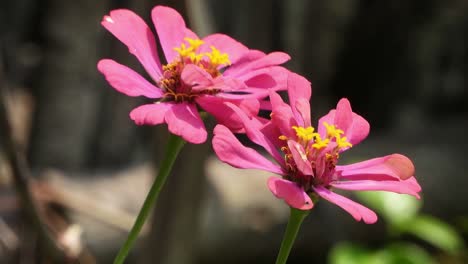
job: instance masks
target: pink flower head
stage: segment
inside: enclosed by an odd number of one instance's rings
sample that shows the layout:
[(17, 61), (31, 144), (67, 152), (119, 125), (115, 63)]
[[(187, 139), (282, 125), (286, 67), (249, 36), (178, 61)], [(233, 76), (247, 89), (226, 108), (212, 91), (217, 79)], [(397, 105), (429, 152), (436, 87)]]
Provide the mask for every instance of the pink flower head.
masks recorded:
[(301, 76), (291, 73), (288, 79), (288, 86), (290, 105), (286, 104), (277, 93), (272, 92), (270, 98), (272, 106), (271, 121), (265, 122), (247, 116), (234, 105), (230, 105), (242, 119), (248, 137), (255, 143), (262, 146), (273, 158), (276, 162), (272, 162), (253, 149), (243, 146), (230, 130), (222, 125), (217, 125), (214, 132), (213, 147), (217, 155), (222, 161), (239, 168), (261, 169), (282, 175), (282, 177), (269, 177), (268, 187), (276, 197), (284, 200), (289, 206), (306, 211), (313, 207), (312, 197), (320, 197), (337, 205), (352, 215), (358, 221), (362, 219), (367, 224), (377, 222), (377, 216), (373, 211), (345, 197), (333, 192), (332, 189), (364, 191), (386, 191), (412, 195), (419, 198), (420, 187), (413, 175), (415, 171), (413, 164), (408, 158), (400, 154), (394, 154), (349, 165), (338, 165), (339, 156), (344, 151), (354, 146), (368, 136), (370, 126), (364, 118), (353, 112), (348, 99), (341, 99), (336, 108), (320, 119), (317, 129), (311, 126), (309, 99), (311, 95), (310, 83)]
[(151, 83), (131, 69), (110, 59), (104, 59), (98, 62), (98, 69), (116, 90), (129, 96), (144, 96), (159, 101), (135, 108), (129, 115), (138, 125), (153, 125), (167, 123), (169, 131), (192, 143), (203, 143), (207, 137), (207, 133), (198, 111), (197, 105), (217, 118), (222, 123), (233, 129), (241, 129), (242, 125), (234, 112), (223, 102), (228, 101), (236, 105), (251, 115), (256, 115), (261, 105), (258, 99), (267, 98), (269, 89), (278, 90), (285, 89), (287, 71), (278, 65), (287, 61), (290, 57), (281, 51), (268, 54), (255, 50), (250, 50), (242, 44), (223, 34), (213, 34), (201, 39), (187, 27), (181, 15), (171, 8), (157, 5), (152, 11), (152, 17), (167, 64), (162, 64), (157, 53), (157, 45), (153, 33), (144, 21), (132, 11), (123, 9), (111, 11), (109, 16), (104, 16), (101, 24), (129, 48), (129, 52), (136, 56), (151, 78)]

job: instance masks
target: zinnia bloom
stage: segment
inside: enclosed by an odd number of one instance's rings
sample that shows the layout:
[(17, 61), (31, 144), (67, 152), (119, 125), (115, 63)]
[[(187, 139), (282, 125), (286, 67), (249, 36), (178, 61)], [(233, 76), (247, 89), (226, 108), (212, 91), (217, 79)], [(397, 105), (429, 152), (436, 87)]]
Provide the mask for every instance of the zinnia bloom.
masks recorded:
[(285, 89), (287, 71), (278, 65), (287, 61), (290, 57), (281, 51), (268, 54), (255, 50), (251, 50), (235, 40), (223, 34), (213, 34), (201, 39), (187, 27), (181, 15), (171, 8), (157, 5), (152, 11), (152, 19), (155, 26), (161, 47), (167, 62), (163, 65), (159, 59), (155, 38), (151, 30), (141, 18), (131, 11), (123, 9), (111, 11), (109, 16), (104, 16), (101, 24), (129, 48), (129, 52), (136, 56), (153, 81), (148, 81), (133, 70), (110, 59), (104, 59), (98, 62), (98, 69), (116, 90), (129, 96), (143, 96), (153, 99), (158, 99), (157, 102), (140, 106), (131, 111), (130, 116), (138, 125), (146, 124), (151, 125), (167, 123), (169, 131), (192, 143), (203, 143), (208, 136), (196, 105), (216, 117), (218, 121), (235, 130), (241, 128), (238, 118), (223, 102), (230, 101), (251, 115), (256, 115), (262, 103), (258, 100), (268, 96), (268, 89), (278, 90)]
[(261, 146), (272, 156), (276, 163), (272, 162), (253, 149), (243, 146), (230, 130), (224, 126), (218, 125), (214, 129), (213, 147), (218, 157), (223, 161), (235, 167), (266, 170), (280, 175), (283, 177), (269, 177), (268, 187), (275, 196), (284, 200), (289, 206), (303, 210), (310, 210), (314, 205), (311, 197), (320, 197), (333, 203), (347, 211), (358, 221), (362, 220), (369, 224), (377, 221), (377, 215), (368, 208), (332, 191), (334, 189), (365, 191), (386, 191), (412, 195), (419, 198), (420, 187), (413, 175), (415, 170), (411, 160), (400, 154), (394, 154), (349, 165), (337, 165), (341, 153), (354, 146), (367, 137), (370, 127), (368, 122), (361, 116), (353, 112), (348, 99), (341, 99), (335, 108), (320, 119), (317, 129), (311, 126), (310, 108), (309, 101), (311, 94), (310, 83), (301, 76), (291, 73), (288, 82), (288, 88), (290, 105), (286, 104), (277, 93), (272, 92), (270, 98), (272, 105), (271, 121), (265, 122), (247, 116), (238, 109), (236, 111), (243, 121), (248, 138)]

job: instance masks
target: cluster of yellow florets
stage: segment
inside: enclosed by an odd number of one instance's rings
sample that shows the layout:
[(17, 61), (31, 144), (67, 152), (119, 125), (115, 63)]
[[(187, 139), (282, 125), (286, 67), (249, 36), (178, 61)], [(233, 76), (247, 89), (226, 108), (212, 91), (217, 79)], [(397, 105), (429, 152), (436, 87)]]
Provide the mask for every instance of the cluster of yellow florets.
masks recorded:
[[(197, 51), (200, 46), (205, 43), (203, 40), (197, 39), (186, 38), (183, 40), (187, 41), (188, 46), (183, 42), (180, 47), (173, 48), (177, 51), (182, 59), (188, 58), (192, 63), (197, 64), (201, 62), (204, 57), (208, 58), (208, 63), (211, 67), (216, 68), (220, 65), (226, 65), (226, 66), (231, 64), (229, 57), (227, 53), (222, 53), (217, 49), (213, 46), (211, 46), (211, 52), (199, 53)], [(206, 66), (205, 64), (200, 66)]]
[[(350, 142), (348, 142), (346, 137), (343, 137), (344, 131), (335, 127), (335, 125), (331, 125), (324, 121), (324, 125), (327, 131), (326, 139), (325, 137), (323, 140), (319, 133), (315, 132), (314, 127), (310, 126), (306, 127), (298, 126), (292, 126), (292, 129), (295, 131), (298, 142), (305, 147), (306, 151), (309, 146), (317, 150), (320, 150), (327, 147), (334, 138), (337, 145), (336, 148), (340, 149), (353, 146)], [(285, 140), (289, 139), (283, 135), (278, 138), (281, 140)], [(310, 145), (311, 141), (313, 143)]]

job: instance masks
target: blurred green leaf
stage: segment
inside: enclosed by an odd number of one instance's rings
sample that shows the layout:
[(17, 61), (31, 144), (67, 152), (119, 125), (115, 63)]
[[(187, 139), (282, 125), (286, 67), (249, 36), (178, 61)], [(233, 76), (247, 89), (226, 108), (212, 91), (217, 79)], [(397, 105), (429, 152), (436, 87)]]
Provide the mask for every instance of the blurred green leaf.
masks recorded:
[(422, 202), (414, 197), (407, 195), (398, 194), (389, 192), (372, 192), (357, 192), (356, 194), (359, 199), (370, 206), (371, 208), (375, 210), (387, 221), (392, 224), (402, 223), (416, 216), (422, 206)]
[(431, 258), (430, 254), (418, 246), (413, 244), (407, 243), (395, 243), (397, 244), (392, 244), (381, 250), (374, 256), (375, 264), (379, 263), (398, 264), (432, 264), (436, 262)]
[(372, 251), (361, 246), (349, 243), (340, 243), (331, 250), (329, 257), (329, 264), (433, 264), (435, 262), (428, 253), (416, 245), (408, 243), (402, 243), (392, 244), (378, 251)]
[(361, 246), (349, 243), (340, 243), (333, 247), (329, 254), (329, 264), (359, 264), (366, 263), (366, 260), (370, 257), (370, 251)]
[(455, 254), (459, 252), (464, 246), (463, 240), (453, 227), (446, 223), (434, 217), (426, 215), (421, 215), (412, 219), (406, 223), (402, 226), (400, 228), (407, 232), (412, 234), (449, 253)]

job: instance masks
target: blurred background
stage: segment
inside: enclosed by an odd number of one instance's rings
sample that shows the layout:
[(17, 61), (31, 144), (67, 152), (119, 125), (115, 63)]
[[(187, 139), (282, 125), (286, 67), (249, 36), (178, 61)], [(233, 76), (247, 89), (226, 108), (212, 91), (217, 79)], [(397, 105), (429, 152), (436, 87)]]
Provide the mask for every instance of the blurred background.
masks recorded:
[[(113, 90), (95, 68), (100, 58), (112, 58), (144, 74), (143, 69), (123, 44), (100, 26), (101, 18), (114, 8), (129, 8), (144, 18), (153, 29), (150, 15), (152, 6), (162, 4), (174, 7), (185, 17), (188, 25), (201, 36), (216, 32), (229, 34), (249, 47), (269, 52), (279, 50), (289, 53), (292, 58), (286, 67), (307, 77), (313, 84), (312, 113), (315, 120), (328, 112), (342, 96), (349, 98), (355, 111), (371, 122), (371, 133), (368, 139), (342, 156), (342, 164), (394, 153), (402, 153), (412, 158), (416, 166), (416, 176), (423, 189), (423, 199), (418, 202), (406, 197), (368, 193), (346, 194), (379, 212), (379, 223), (369, 226), (355, 220), (336, 206), (320, 201), (304, 222), (288, 263), (467, 263), (468, 211), (466, 192), (468, 185), (468, 165), (466, 159), (468, 120), (468, 0), (384, 1), (357, 0), (283, 1), (278, 0), (234, 1), (196, 0), (177, 1), (115, 0), (48, 1), (18, 0), (0, 2), (0, 84), (6, 109), (1, 107), (0, 148), (0, 263), (110, 263), (124, 240), (143, 201), (162, 156), (167, 135), (166, 127), (138, 127), (127, 117), (132, 108), (146, 101), (142, 98), (130, 98)], [(280, 245), (289, 212), (287, 207), (267, 190), (265, 180), (269, 175), (262, 172), (237, 170), (216, 161), (208, 141), (205, 145), (186, 146), (179, 157), (151, 219), (143, 231), (127, 263), (273, 263)], [(30, 187), (32, 198), (45, 225), (41, 228), (31, 215), (29, 203), (18, 196), (26, 191), (25, 184)], [(56, 258), (43, 232), (47, 232), (63, 256)]]

